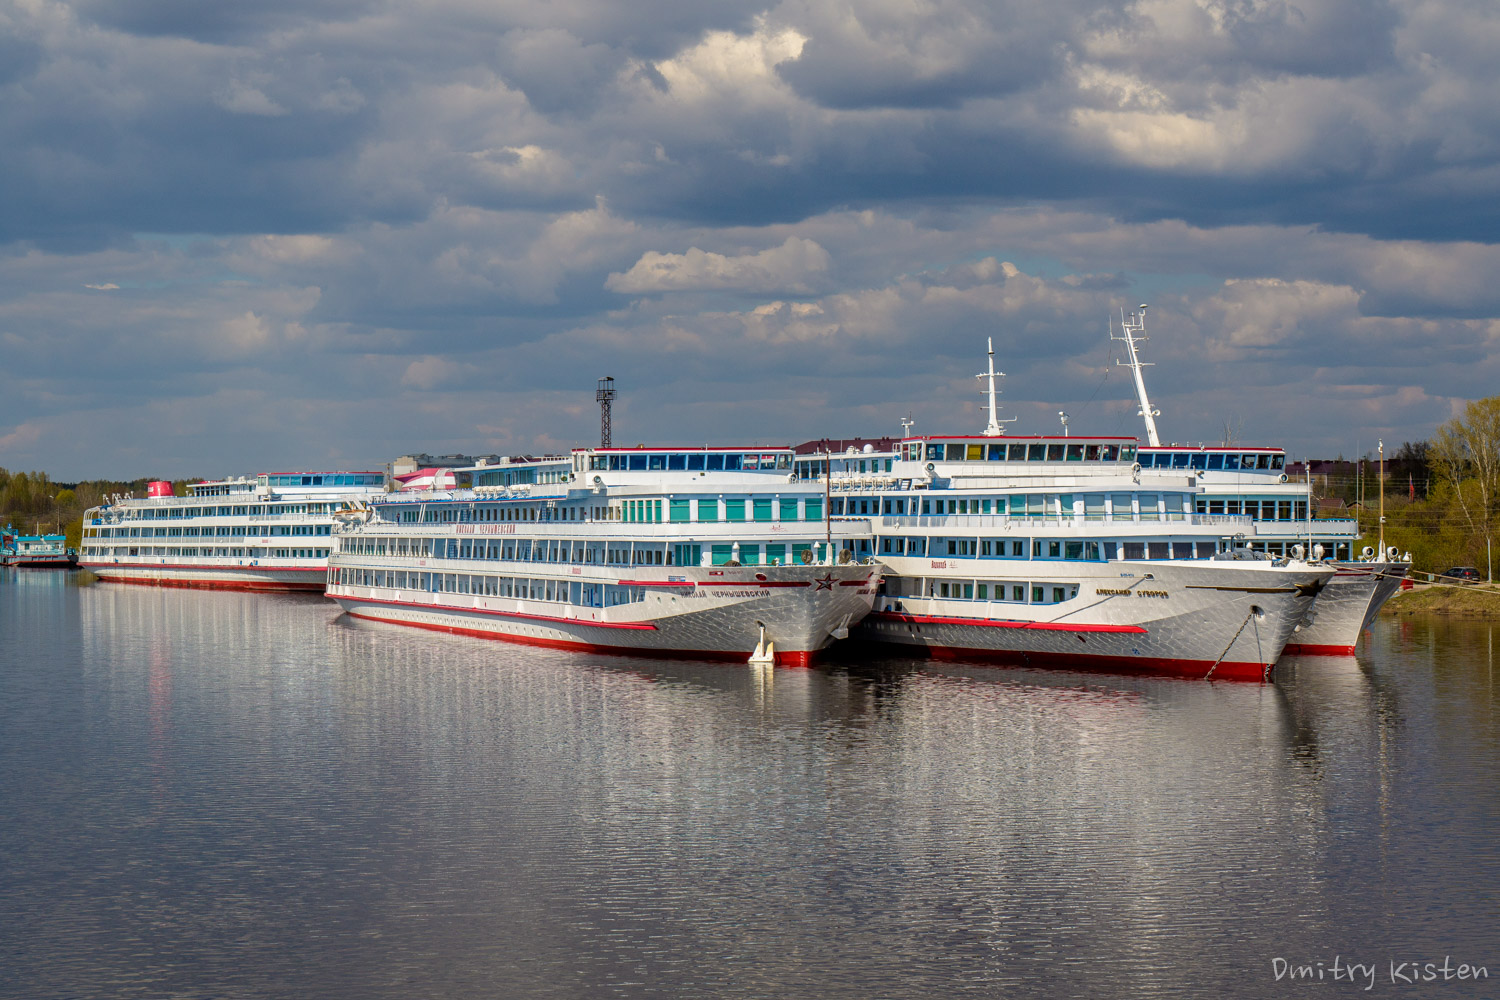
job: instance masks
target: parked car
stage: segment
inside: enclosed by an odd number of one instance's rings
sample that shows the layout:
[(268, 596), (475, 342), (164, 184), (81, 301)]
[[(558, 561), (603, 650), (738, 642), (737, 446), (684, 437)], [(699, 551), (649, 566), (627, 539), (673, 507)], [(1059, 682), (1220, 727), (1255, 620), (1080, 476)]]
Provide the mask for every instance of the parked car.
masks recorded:
[(1463, 566), (1451, 568), (1439, 575), (1439, 582), (1463, 584), (1480, 582), (1482, 578), (1476, 568)]

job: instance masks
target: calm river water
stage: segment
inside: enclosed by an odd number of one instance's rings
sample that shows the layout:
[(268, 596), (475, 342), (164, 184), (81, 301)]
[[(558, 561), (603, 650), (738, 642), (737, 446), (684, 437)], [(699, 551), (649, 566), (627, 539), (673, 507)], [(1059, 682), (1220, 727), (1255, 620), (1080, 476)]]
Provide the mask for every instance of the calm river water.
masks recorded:
[[(0, 578), (0, 995), (20, 997), (529, 998), (1261, 997), (1356, 994), (1500, 996), (1500, 768), (1495, 625), (1427, 620), (1380, 621), (1358, 656), (1283, 663), (1277, 685), (1190, 682), (898, 661), (785, 670), (561, 653), (349, 621), (324, 599), (77, 585), (77, 574), (7, 569)], [(1485, 966), (1494, 978), (1480, 984), (1456, 978), (1460, 964)], [(1276, 972), (1321, 963), (1322, 984)]]

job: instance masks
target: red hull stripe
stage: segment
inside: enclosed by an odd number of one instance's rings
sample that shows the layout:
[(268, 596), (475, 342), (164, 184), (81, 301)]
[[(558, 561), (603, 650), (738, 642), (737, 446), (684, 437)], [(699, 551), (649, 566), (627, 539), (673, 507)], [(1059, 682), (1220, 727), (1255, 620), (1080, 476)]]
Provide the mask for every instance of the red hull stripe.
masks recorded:
[[(517, 644), (582, 652), (664, 658), (744, 662), (749, 654), (735, 652), (663, 649), (650, 649), (499, 633), (492, 631), (382, 617), (377, 615), (350, 611), (349, 616), (360, 619)], [(777, 666), (807, 667), (813, 664), (817, 653), (805, 651), (788, 652), (776, 651)]]
[(1148, 630), (1140, 626), (1099, 624), (1071, 624), (1059, 622), (1035, 622), (1012, 620), (982, 619), (959, 617), (928, 616), (894, 612), (877, 612), (870, 617), (909, 623), (924, 624), (943, 624), (979, 627), (1007, 628), (1092, 633), (1147, 634)]
[(697, 585), (691, 581), (663, 581), (641, 580), (619, 580), (617, 585), (628, 586), (683, 588), (692, 589)]
[(1304, 644), (1288, 643), (1284, 648), (1284, 655), (1335, 655), (1339, 656), (1352, 655), (1356, 652), (1356, 647), (1352, 645), (1324, 644)]
[(155, 579), (136, 576), (112, 576), (100, 576), (106, 582), (136, 585), (180, 588), (264, 592), (292, 592), (323, 593), (325, 584), (321, 581), (305, 583), (290, 582), (242, 580), (214, 580), (177, 578)]
[(654, 624), (635, 622), (602, 622), (560, 617), (489, 609), (471, 608), (461, 609), (422, 603), (369, 598), (360, 598), (330, 592), (329, 596), (366, 603), (415, 608), (436, 612), (472, 612), (489, 616), (589, 626), (593, 628), (625, 630), (658, 630)]
[(1204, 680), (1212, 667), (1214, 680), (1263, 682), (1269, 673), (1263, 663), (1222, 661), (1215, 668), (1213, 661), (1147, 657), (1098, 656), (1040, 652), (1001, 651), (953, 647), (915, 647), (933, 659), (993, 662), (1009, 665), (1087, 671), (1140, 674), (1155, 674)]
[(813, 585), (809, 582), (789, 581), (736, 581), (704, 580), (698, 584), (705, 587), (723, 588), (730, 587), (763, 588), (802, 588)]

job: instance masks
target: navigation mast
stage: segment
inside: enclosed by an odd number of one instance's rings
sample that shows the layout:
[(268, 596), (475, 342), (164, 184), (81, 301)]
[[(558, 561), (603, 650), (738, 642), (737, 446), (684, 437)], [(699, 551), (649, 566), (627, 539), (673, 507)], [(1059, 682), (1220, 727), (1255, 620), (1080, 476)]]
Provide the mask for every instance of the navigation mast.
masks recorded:
[(606, 376), (598, 380), (596, 391), (596, 401), (600, 404), (601, 412), (601, 448), (612, 448), (612, 404), (617, 392), (614, 386), (614, 377)]
[(987, 394), (988, 398), (989, 421), (983, 433), (986, 436), (1001, 436), (1005, 433), (1002, 424), (1014, 422), (1018, 419), (1014, 417), (1000, 420), (997, 415), (997, 393), (995, 380), (997, 376), (1004, 377), (1005, 373), (995, 371), (994, 366), (993, 338), (987, 338), (988, 350), (988, 364), (986, 373), (980, 373), (975, 377), (988, 380)]
[(1122, 310), (1122, 333), (1117, 337), (1113, 332), (1111, 320), (1110, 336), (1112, 340), (1124, 341), (1130, 359), (1127, 363), (1116, 360), (1116, 364), (1132, 369), (1141, 415), (1145, 422), (1148, 441), (1151, 446), (1160, 446), (1160, 441), (1154, 419), (1161, 412), (1152, 408), (1149, 402), (1141, 368), (1150, 364), (1139, 360), (1136, 343), (1150, 339), (1145, 334), (1144, 316), (1148, 305), (1140, 304), (1138, 311), (1128, 314)]

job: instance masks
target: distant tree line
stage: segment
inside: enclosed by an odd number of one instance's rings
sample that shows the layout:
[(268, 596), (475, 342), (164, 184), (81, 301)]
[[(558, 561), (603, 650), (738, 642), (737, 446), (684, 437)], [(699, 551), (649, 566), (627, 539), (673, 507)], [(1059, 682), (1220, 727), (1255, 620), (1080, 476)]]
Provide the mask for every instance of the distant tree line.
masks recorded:
[[(1439, 427), (1431, 441), (1405, 444), (1387, 464), (1384, 494), (1386, 543), (1412, 553), (1418, 569), (1438, 572), (1456, 565), (1475, 565), (1483, 575), (1489, 572), (1488, 558), (1500, 556), (1500, 395), (1468, 402), (1456, 417)], [(1378, 537), (1379, 524), (1375, 515), (1380, 499), (1379, 474), (1371, 474), (1365, 497), (1365, 514), (1361, 519), (1366, 542)], [(1426, 483), (1421, 491), (1410, 488), (1419, 474)], [(1426, 468), (1407, 468), (1420, 461)]]
[[(0, 466), (0, 525), (11, 524), (22, 534), (65, 534), (70, 547), (78, 547), (81, 539), (83, 514), (90, 508), (97, 506), (109, 495), (129, 493), (143, 497), (149, 480), (145, 478), (129, 481), (94, 480), (76, 483), (56, 483), (44, 472), (12, 472)], [(185, 485), (197, 479), (173, 481), (175, 495), (186, 495)]]

